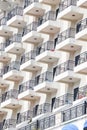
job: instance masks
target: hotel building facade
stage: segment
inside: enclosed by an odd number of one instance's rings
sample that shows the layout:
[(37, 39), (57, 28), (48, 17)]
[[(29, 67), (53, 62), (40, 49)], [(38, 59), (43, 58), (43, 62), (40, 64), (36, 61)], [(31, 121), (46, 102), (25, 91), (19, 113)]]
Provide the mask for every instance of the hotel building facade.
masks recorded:
[(0, 67), (0, 130), (87, 130), (87, 74), (87, 11), (87, 0), (1, 0), (0, 3)]

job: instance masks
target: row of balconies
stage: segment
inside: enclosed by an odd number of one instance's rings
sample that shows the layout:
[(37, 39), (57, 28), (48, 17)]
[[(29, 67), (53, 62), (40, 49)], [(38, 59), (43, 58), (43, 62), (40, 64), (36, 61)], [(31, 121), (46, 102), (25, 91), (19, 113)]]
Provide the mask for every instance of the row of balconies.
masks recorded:
[[(59, 33), (56, 42), (55, 39), (52, 41), (48, 41), (44, 43), (41, 45), (37, 45), (36, 52), (37, 50), (37, 52), (36, 56), (40, 55), (41, 56), (40, 54), (43, 52), (48, 51), (50, 51), (51, 54), (49, 54), (54, 56), (52, 57), (56, 59), (54, 60), (58, 59), (58, 58), (57, 59), (55, 54), (55, 56), (52, 54), (52, 50), (53, 52), (55, 49), (56, 52), (54, 53), (57, 53), (57, 51), (56, 50), (61, 50), (64, 51), (69, 52), (76, 51), (76, 50), (81, 48), (81, 46), (79, 43), (78, 45), (75, 39), (75, 28), (74, 30), (74, 28), (70, 28), (68, 29), (63, 32)], [(7, 53), (11, 53), (20, 55), (21, 54), (24, 52), (24, 49), (22, 45), (22, 41), (23, 39), (21, 34), (15, 34), (15, 35), (7, 40), (6, 41), (6, 42), (1, 44), (1, 59), (0, 61), (2, 62), (6, 62), (10, 60), (9, 56), (5, 54)], [(34, 35), (33, 37), (31, 36), (23, 36), (25, 37), (24, 39), (28, 40), (28, 39), (30, 40), (31, 39), (33, 43), (35, 40), (36, 39), (38, 38), (33, 39), (31, 38), (34, 38)], [(42, 44), (42, 39), (39, 39), (39, 36), (38, 39), (40, 43), (41, 42)], [(86, 39), (86, 32), (84, 29), (85, 33), (83, 37), (85, 36)], [(31, 24), (33, 25), (32, 27), (34, 28), (34, 25), (33, 24), (36, 24), (34, 23)], [(40, 58), (39, 56), (37, 59)], [(25, 31), (24, 31), (24, 32), (28, 33)], [(76, 34), (76, 35), (80, 35), (78, 34)], [(42, 62), (44, 60), (43, 58)], [(37, 33), (36, 31), (36, 33), (35, 36)], [(5, 53), (4, 51), (5, 49)], [(83, 36), (83, 33), (82, 34)], [(46, 60), (46, 57), (45, 58)], [(57, 56), (58, 57), (58, 55)]]
[(22, 113), (18, 113), (17, 120), (17, 124), (19, 124), (25, 121), (30, 121), (28, 120), (32, 121), (32, 118), (36, 117), (42, 114), (50, 113), (51, 111), (51, 105), (48, 103), (43, 103), (45, 104), (37, 105), (35, 106), (32, 111), (28, 110), (28, 111)]
[[(86, 59), (86, 52), (84, 52), (84, 53), (78, 56), (76, 56), (75, 61), (75, 62), (71, 60), (69, 60), (63, 63), (56, 66), (53, 70), (53, 72), (47, 72), (43, 74), (36, 76), (38, 77), (37, 80), (38, 78), (37, 82), (39, 83), (44, 80), (46, 79), (47, 80), (51, 82), (52, 81), (67, 82), (69, 82), (70, 79), (72, 83), (73, 82), (77, 82), (75, 81), (80, 79), (79, 78), (76, 74), (77, 73), (81, 73), (85, 74), (87, 73), (87, 69), (86, 64), (87, 64)], [(3, 79), (12, 81), (16, 82), (14, 81), (21, 81), (23, 79), (23, 75), (21, 71), (20, 73), (20, 69), (23, 70), (28, 71), (29, 71), (29, 69), (30, 63), (28, 63), (26, 62), (29, 62), (29, 59), (32, 59), (33, 55), (29, 55), (29, 53), (27, 53), (27, 57), (25, 58), (26, 57), (22, 57), (21, 63), (25, 62), (28, 64), (26, 66), (24, 63), (24, 66), (22, 64), (20, 67), (20, 62), (18, 61), (14, 61), (9, 64), (5, 66), (1, 69), (1, 73), (0, 74), (2, 78), (3, 76)], [(39, 68), (40, 71), (41, 67), (39, 64), (37, 69), (34, 70), (33, 68), (32, 73), (34, 71), (38, 71)], [(31, 68), (33, 67), (34, 68), (37, 67), (37, 64), (35, 67), (35, 64), (33, 64), (32, 63)], [(23, 67), (23, 69), (22, 69), (22, 65)], [(35, 79), (36, 81), (36, 78)], [(63, 80), (64, 78), (64, 81)]]
[(71, 120), (77, 118), (86, 114), (87, 114), (87, 102), (84, 102), (84, 103), (70, 108), (66, 110), (62, 111), (62, 122), (70, 121)]
[[(60, 30), (59, 29), (58, 21), (56, 25), (55, 22), (56, 24), (57, 13), (58, 9), (57, 11), (48, 11), (48, 12), (44, 14), (40, 17), (40, 13), (39, 15), (38, 21), (36, 25), (35, 23), (34, 26), (32, 25), (34, 24), (30, 25), (29, 25), (26, 27), (24, 29), (25, 33), (24, 31), (23, 35), (30, 32), (31, 31), (30, 27), (31, 28), (31, 26), (33, 26), (32, 28), (35, 28), (33, 29), (32, 30), (36, 29), (38, 27), (37, 31), (40, 32), (50, 34), (56, 33)], [(74, 20), (74, 21), (82, 18), (83, 15), (79, 13), (82, 12), (77, 9), (79, 7), (76, 7), (75, 4), (76, 5), (76, 0), (65, 0), (65, 1), (60, 3), (59, 10), (59, 17), (65, 17), (62, 19), (66, 19), (67, 21), (67, 17), (68, 16), (70, 15), (70, 17), (68, 17), (69, 18), (72, 20)], [(7, 25), (13, 27), (18, 27), (16, 28), (22, 27), (22, 29), (25, 25), (25, 23), (23, 19), (23, 8), (21, 7), (17, 7), (19, 6), (15, 7), (12, 11), (11, 10), (8, 14), (6, 18), (1, 19), (0, 23), (2, 24), (0, 25), (6, 25), (7, 22)], [(35, 6), (31, 8), (30, 11), (31, 13), (35, 14), (35, 12), (36, 5), (34, 5), (34, 2), (38, 3), (36, 2), (38, 1), (34, 1), (30, 2), (28, 0), (28, 3), (26, 1), (27, 5), (29, 3), (29, 4), (31, 3)], [(2, 35), (8, 36), (6, 35), (8, 34), (10, 36), (8, 32), (6, 31), (5, 30), (8, 30), (11, 34), (11, 31), (5, 28), (4, 29), (4, 30), (3, 34), (1, 32), (1, 36)], [(61, 10), (65, 10), (64, 11), (64, 12), (65, 13), (61, 14)], [(41, 13), (38, 11), (40, 10), (36, 9), (36, 13), (39, 13), (37, 12)], [(41, 10), (43, 10), (40, 5), (40, 7), (36, 7), (39, 8)], [(29, 9), (24, 8), (27, 10), (29, 10)], [(74, 8), (71, 6), (75, 6)], [(35, 11), (31, 11), (32, 9)], [(65, 16), (62, 16), (63, 14)], [(65, 11), (66, 10), (67, 8), (67, 11)], [(70, 10), (69, 8), (70, 6)], [(45, 8), (44, 10), (45, 11)]]
[[(38, 130), (38, 129), (42, 130), (46, 129), (55, 125), (55, 115), (51, 115), (53, 116), (45, 117), (44, 119), (38, 120), (34, 122), (28, 123), (30, 124), (25, 126), (25, 127), (17, 129), (20, 130), (28, 130), (26, 129), (31, 130)], [(4, 129), (8, 130), (6, 129), (11, 129), (15, 130), (16, 128), (17, 123), (16, 119), (9, 119), (7, 120), (6, 120), (0, 123), (0, 127), (1, 129), (0, 130), (6, 130)]]
[[(25, 121), (26, 118), (26, 116), (29, 122), (29, 124), (24, 126), (25, 127), (21, 126), (19, 129), (17, 125), (17, 120), (15, 119), (9, 119), (4, 121), (4, 123), (1, 123), (1, 127), (5, 129), (8, 128), (16, 128), (14, 129), (18, 128), (18, 130), (28, 130), (26, 129), (33, 130), (33, 129), (38, 130), (38, 129), (42, 130), (52, 127), (59, 124), (58, 123), (57, 119), (58, 121), (59, 119), (57, 118), (58, 116), (57, 114), (49, 116), (43, 117), (45, 118), (38, 119), (38, 120), (33, 122), (30, 118), (30, 115), (29, 118), (27, 114), (30, 113), (29, 111), (26, 115), (26, 113), (24, 113), (24, 117), (23, 119), (20, 115), (21, 118), (20, 119), (22, 118), (22, 121)], [(79, 117), (81, 117), (87, 114), (87, 103), (85, 102), (76, 106), (74, 106), (62, 111), (60, 114), (60, 121), (59, 123), (63, 123), (68, 121), (73, 120)]]
[[(46, 72), (46, 76), (45, 73), (37, 76), (38, 78), (37, 77), (38, 81), (37, 79), (38, 84), (39, 84), (44, 81), (46, 80), (44, 79), (48, 79), (48, 81), (55, 81), (68, 83), (71, 82), (75, 82), (81, 79), (80, 78), (77, 74), (79, 73), (81, 74), (85, 74), (87, 73), (87, 69), (86, 65), (87, 63), (86, 52), (83, 53), (75, 57), (75, 61), (69, 60), (63, 63), (56, 66), (53, 70), (53, 72)], [(38, 64), (35, 63), (37, 59), (37, 57), (41, 57), (35, 55), (39, 55), (38, 54), (43, 52), (44, 53), (45, 50), (51, 48), (52, 50), (53, 46), (52, 48), (47, 46), (47, 48), (44, 47), (44, 50), (43, 48), (39, 49), (39, 51), (37, 52), (34, 50), (28, 53), (24, 54), (21, 58), (21, 62), (17, 61), (14, 61), (7, 65), (6, 65), (1, 69), (0, 70), (0, 77), (3, 77), (4, 80), (17, 81), (21, 81), (23, 79), (23, 75), (22, 72), (19, 71), (21, 70), (33, 72), (35, 72), (41, 69), (42, 68), (42, 64), (39, 64), (39, 62), (37, 62)], [(40, 58), (39, 61), (43, 61), (44, 63), (44, 59), (47, 57), (47, 58), (49, 57), (51, 61), (52, 57), (53, 59), (53, 56), (48, 56), (49, 55), (45, 56), (43, 55), (43, 58)], [(55, 51), (51, 50), (53, 54), (53, 52)], [(55, 58), (56, 59), (59, 57)], [(36, 56), (36, 58), (34, 57)], [(20, 65), (21, 63), (21, 67)], [(36, 80), (36, 78), (34, 79)], [(36, 81), (34, 82), (36, 83)], [(34, 85), (36, 86), (36, 84)], [(55, 56), (55, 53), (54, 54)], [(43, 78), (44, 77), (46, 78)]]
[[(58, 1), (55, 0), (55, 2), (51, 2), (53, 1), (51, 0), (48, 2), (45, 1), (47, 0), (40, 0), (43, 4), (44, 2), (47, 3), (59, 4), (59, 10), (56, 11), (56, 15), (57, 17), (57, 13), (59, 18), (67, 20), (72, 20), (70, 21), (74, 20), (74, 21), (82, 18), (83, 14), (81, 12), (80, 14), (79, 7), (77, 5), (78, 1), (77, 3), (77, 0), (68, 0), (62, 1), (58, 0)], [(24, 10), (23, 12), (23, 8), (15, 8), (8, 13), (8, 17), (11, 19), (13, 17), (15, 16), (13, 15), (18, 15), (22, 16), (23, 14), (26, 15), (26, 14), (28, 15), (32, 15), (37, 17), (38, 15), (38, 17), (43, 16), (45, 11), (45, 7), (40, 5), (42, 4), (38, 2), (40, 1), (36, 0), (32, 0), (28, 1), (28, 0), (27, 1), (25, 0), (24, 5)], [(68, 15), (70, 16), (68, 19)], [(50, 8), (49, 6), (46, 7)]]
[[(30, 81), (28, 82), (26, 82), (26, 83), (19, 86), (19, 90), (17, 90), (13, 89), (2, 94), (1, 98), (0, 96), (1, 108), (15, 109), (14, 108), (16, 109), (20, 107), (21, 105), (19, 101), (20, 99), (23, 100), (27, 100), (31, 102), (35, 101), (39, 99), (41, 95), (38, 94), (40, 93), (37, 93), (32, 90), (31, 91), (31, 87), (34, 89), (33, 86), (31, 86)], [(73, 94), (67, 93), (58, 97), (55, 97), (55, 99), (51, 101), (51, 104), (47, 103), (46, 103), (39, 105), (38, 104), (34, 107), (36, 108), (33, 108), (32, 115), (31, 117), (34, 117), (39, 115), (43, 113), (50, 112), (51, 112), (52, 109), (55, 109), (68, 104), (72, 104), (73, 102), (74, 101), (79, 99), (83, 99), (84, 100), (87, 96), (87, 86), (82, 86), (84, 87), (79, 88), (77, 93), (78, 94), (74, 93)], [(22, 115), (21, 113), (20, 115)]]

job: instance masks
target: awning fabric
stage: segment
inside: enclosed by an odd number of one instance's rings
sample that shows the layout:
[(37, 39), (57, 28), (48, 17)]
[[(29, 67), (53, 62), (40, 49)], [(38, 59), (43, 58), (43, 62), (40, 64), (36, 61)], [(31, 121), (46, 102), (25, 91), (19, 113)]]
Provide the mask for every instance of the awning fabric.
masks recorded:
[(76, 126), (72, 124), (69, 124), (65, 126), (61, 129), (64, 130), (78, 130), (77, 126)]
[(87, 121), (85, 121), (83, 128), (83, 130), (87, 130)]

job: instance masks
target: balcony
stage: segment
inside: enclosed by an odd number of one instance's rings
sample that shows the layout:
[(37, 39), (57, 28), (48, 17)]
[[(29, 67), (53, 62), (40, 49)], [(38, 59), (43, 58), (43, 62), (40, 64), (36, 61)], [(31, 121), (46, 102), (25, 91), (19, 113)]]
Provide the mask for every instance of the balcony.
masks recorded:
[(23, 55), (22, 55), (21, 59), (21, 63), (20, 70), (31, 72), (35, 72), (40, 70), (43, 66), (41, 63), (37, 63), (35, 60), (36, 54), (36, 50), (30, 50), (32, 51), (28, 52)]
[(7, 53), (5, 53), (5, 47), (3, 43), (0, 43), (0, 62), (2, 63), (6, 63), (10, 61), (11, 59)]
[(24, 11), (24, 15), (29, 15), (39, 17), (37, 16), (42, 16), (43, 15), (45, 11), (44, 7), (40, 4), (38, 0), (25, 0)]
[(52, 41), (48, 41), (42, 44), (37, 47), (37, 54), (36, 61), (38, 61), (46, 63), (53, 63), (57, 61), (59, 57), (59, 53), (56, 51), (55, 50), (54, 42)]
[(6, 130), (16, 130), (16, 119), (9, 119), (5, 120), (5, 121), (3, 125), (3, 129)]
[(56, 21), (57, 16), (56, 15), (56, 11), (48, 11), (47, 14), (46, 12), (44, 16), (39, 18), (38, 21), (38, 26), (37, 31), (41, 33), (50, 34), (48, 35), (52, 34), (50, 35), (58, 33), (60, 29), (58, 28), (60, 28), (59, 23), (60, 22)]
[(34, 93), (33, 87), (35, 84), (35, 80), (33, 79), (34, 80), (29, 80), (29, 81), (24, 83), (19, 86), (19, 94), (18, 99), (27, 100), (32, 101), (36, 100), (35, 101), (39, 99), (40, 98), (40, 94), (39, 94), (35, 92)]
[(34, 130), (33, 129), (37, 130), (38, 129), (42, 130), (47, 129), (51, 127), (55, 126), (55, 115), (50, 115), (52, 116), (46, 117), (44, 118), (35, 122), (33, 122), (23, 127), (18, 129), (19, 130), (28, 130), (26, 129), (30, 130)]
[(18, 61), (15, 61), (11, 62), (8, 66), (7, 64), (4, 68), (4, 72), (3, 79), (12, 81), (16, 82), (20, 82), (23, 78), (23, 76), (21, 72), (19, 70), (20, 66), (20, 62)]
[(87, 0), (78, 0), (77, 2), (77, 6), (84, 8), (87, 8)]
[(38, 1), (44, 4), (53, 5), (51, 6), (56, 5), (58, 5), (60, 1), (61, 0), (53, 0), (55, 1), (51, 0), (47, 1), (48, 0), (40, 0)]
[(83, 14), (82, 14), (80, 9), (76, 6), (77, 4), (77, 0), (65, 0), (63, 1), (61, 0), (59, 7), (59, 9), (58, 18), (61, 19), (69, 21), (76, 21), (82, 19)]
[(68, 29), (64, 31), (59, 34), (58, 35), (58, 36), (56, 44), (56, 50), (68, 52), (74, 52), (80, 48), (80, 47), (77, 43), (75, 39), (75, 31), (76, 33), (75, 28), (68, 28)]
[(0, 70), (0, 78), (2, 79), (3, 78), (4, 70), (2, 67)]
[(81, 53), (81, 54), (76, 56), (75, 59), (75, 65), (74, 72), (82, 74), (87, 74), (87, 52), (85, 52)]
[(22, 37), (23, 35), (22, 40), (22, 42), (31, 43), (31, 44), (35, 44), (39, 43), (43, 41), (43, 38), (40, 36), (42, 35), (37, 32), (38, 23), (37, 22), (33, 22), (31, 23), (24, 28), (23, 29)]
[(82, 40), (86, 41), (87, 39), (87, 18), (86, 18), (84, 19), (83, 19), (77, 23), (76, 30), (76, 34), (75, 38), (78, 40)]
[(3, 130), (3, 122), (0, 122), (0, 130)]
[(23, 17), (23, 8), (21, 7), (17, 6), (8, 13), (7, 24), (9, 26), (17, 28), (22, 28), (26, 25), (25, 24)]
[(37, 92), (46, 93), (50, 93), (57, 92), (55, 91), (59, 88), (57, 86), (56, 88), (57, 84), (53, 82), (53, 73), (48, 71), (45, 72), (39, 75), (35, 78), (35, 83), (34, 90)]
[(26, 111), (22, 113), (18, 113), (19, 115), (18, 116), (17, 123), (18, 125), (22, 123), (31, 121), (33, 116), (33, 112), (29, 110), (27, 111)]
[(36, 121), (37, 122), (33, 122), (23, 127), (17, 129), (20, 130), (37, 130), (38, 128), (38, 122)]
[(37, 111), (35, 106), (33, 109), (33, 117), (40, 116), (38, 115), (46, 114), (51, 112), (51, 104), (47, 103), (42, 104), (38, 105), (37, 109)]
[(12, 38), (11, 36), (11, 38), (6, 40), (5, 45), (5, 52), (19, 55), (23, 53), (24, 51), (24, 50), (23, 46), (21, 42), (22, 38), (22, 35), (20, 34), (15, 34), (15, 36), (14, 34)]
[(20, 107), (21, 105), (20, 106), (18, 99), (17, 101), (18, 95), (18, 90), (12, 89), (8, 91), (3, 94), (2, 93), (1, 102), (1, 108), (14, 109), (16, 109)]
[(54, 81), (65, 83), (74, 83), (78, 81), (79, 79), (79, 77), (75, 74), (73, 70), (74, 70), (74, 65), (75, 65), (74, 61), (70, 60), (67, 61), (59, 65), (54, 68)]
[(7, 26), (7, 17), (4, 17), (0, 19), (0, 36), (3, 37), (7, 37), (5, 38), (12, 36), (13, 32), (10, 27)]
[(51, 115), (51, 116), (43, 118), (44, 119), (39, 120), (39, 126), (40, 130), (48, 129), (49, 128), (55, 126), (56, 121), (55, 123), (56, 118), (55, 120), (55, 115)]
[(61, 108), (59, 107), (64, 107), (65, 105), (69, 105), (73, 103), (73, 95), (69, 93), (67, 93), (63, 95), (56, 98), (54, 104), (54, 109)]
[(75, 99), (74, 98), (75, 101), (81, 99), (86, 100), (87, 96), (87, 85), (84, 86), (79, 88)]
[(66, 110), (62, 111), (62, 122), (66, 122), (71, 120), (82, 116), (86, 114), (87, 114), (87, 106), (86, 108), (87, 104), (85, 101), (85, 103), (72, 107)]
[(28, 81), (27, 81), (19, 85), (19, 94), (29, 89), (29, 90), (33, 90), (35, 88), (33, 88), (35, 85), (35, 80), (30, 80)]

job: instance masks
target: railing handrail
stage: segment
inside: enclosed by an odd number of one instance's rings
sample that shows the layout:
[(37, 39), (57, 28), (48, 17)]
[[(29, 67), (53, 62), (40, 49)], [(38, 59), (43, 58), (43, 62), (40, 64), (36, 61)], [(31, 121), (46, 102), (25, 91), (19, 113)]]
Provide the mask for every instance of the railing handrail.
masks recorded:
[(62, 1), (62, 0), (61, 1), (59, 5), (59, 12), (60, 12), (72, 5), (75, 6), (76, 6), (77, 2), (77, 0), (66, 0)]
[(75, 65), (75, 61), (71, 60), (67, 60), (67, 61), (56, 66), (54, 69), (56, 69), (55, 74), (56, 77), (57, 75), (62, 73), (68, 70), (72, 70), (71, 71), (73, 70)]
[(36, 55), (36, 50), (32, 50), (26, 53), (21, 56), (21, 63), (19, 64), (22, 64), (32, 59), (35, 59)]
[(75, 57), (75, 66), (80, 65), (82, 63), (86, 62), (87, 60), (87, 51), (84, 52), (80, 54)]
[[(45, 72), (44, 72), (41, 74), (36, 76), (35, 79), (36, 83), (35, 81), (35, 85), (38, 85), (39, 80), (41, 82), (39, 83), (45, 82), (43, 81), (48, 81), (52, 82), (53, 80), (53, 72), (47, 71)], [(39, 76), (39, 78), (38, 82), (37, 80)]]
[(5, 121), (3, 125), (4, 130), (5, 129), (10, 128), (15, 128), (16, 126), (16, 119), (9, 119), (5, 120)]
[(2, 25), (6, 25), (7, 21), (7, 17), (2, 17), (0, 20), (0, 27)]
[(55, 47), (54, 42), (55, 41), (48, 41), (38, 46), (36, 52), (37, 50), (37, 55), (41, 54), (42, 53), (47, 50), (53, 51)]
[(58, 36), (56, 44), (58, 44), (63, 41), (67, 39), (68, 38), (75, 38), (75, 32), (76, 32), (75, 28), (69, 28), (67, 29), (62, 32), (58, 34)]
[(5, 50), (5, 46), (4, 43), (0, 43), (0, 51), (4, 51)]
[(3, 102), (11, 98), (17, 99), (18, 95), (18, 90), (14, 89), (12, 89), (2, 94), (1, 101), (2, 102)]
[(25, 8), (35, 2), (38, 2), (38, 0), (25, 0), (24, 7)]
[(55, 21), (56, 19), (56, 11), (49, 11), (45, 13), (44, 16), (40, 17), (38, 21), (38, 26), (39, 26), (49, 20), (51, 20)]
[(83, 29), (87, 28), (87, 18), (85, 18), (81, 20), (77, 23), (76, 28), (76, 33), (77, 33), (83, 30)]
[(23, 28), (22, 36), (23, 36), (32, 31), (37, 31), (38, 23), (37, 21), (33, 21), (33, 22), (29, 24)]
[(8, 20), (15, 16), (16, 15), (24, 16), (23, 15), (23, 8), (21, 6), (17, 6), (15, 7), (8, 13), (7, 20)]
[(11, 38), (6, 40), (5, 45), (5, 47), (8, 47), (9, 45), (15, 43), (13, 42), (21, 43), (22, 38), (22, 34), (14, 34), (12, 38), (11, 36)]
[(65, 94), (60, 96), (56, 98), (55, 97), (54, 108), (57, 108), (66, 104), (71, 104), (73, 101), (73, 94), (69, 93), (67, 93)]
[[(62, 122), (64, 122), (79, 117), (87, 113), (86, 107), (87, 107), (87, 102), (85, 102), (76, 106), (74, 106), (63, 111), (61, 111), (61, 114), (62, 114)], [(79, 109), (80, 109), (80, 112), (79, 112)], [(74, 113), (73, 113), (74, 110)], [(81, 108), (81, 109), (80, 108)], [(69, 114), (69, 115), (68, 114)]]
[(19, 85), (19, 94), (29, 89), (33, 90), (34, 84), (35, 84), (35, 80), (32, 79), (32, 80), (27, 81)]
[(28, 110), (24, 112), (19, 114), (19, 116), (17, 120), (17, 124), (21, 123), (22, 122), (27, 120), (32, 119), (33, 115), (33, 111), (29, 110)]
[(19, 71), (20, 65), (20, 61), (12, 61), (11, 63), (5, 66), (4, 66), (3, 70), (5, 71), (3, 72), (4, 74), (12, 70), (16, 70)]

